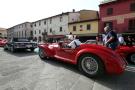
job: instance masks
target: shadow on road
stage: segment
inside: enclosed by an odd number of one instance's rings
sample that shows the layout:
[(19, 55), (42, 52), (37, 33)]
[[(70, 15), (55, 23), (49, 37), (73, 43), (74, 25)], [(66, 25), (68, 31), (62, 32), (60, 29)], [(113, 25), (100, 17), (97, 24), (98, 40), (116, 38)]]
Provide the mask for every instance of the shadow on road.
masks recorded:
[(103, 86), (113, 90), (135, 90), (135, 67), (131, 66), (128, 66), (125, 72), (121, 75), (106, 75), (101, 78), (96, 79), (96, 81), (95, 79), (96, 83), (101, 84)]
[(76, 73), (81, 74), (78, 70), (77, 65), (74, 65), (69, 63), (63, 62), (59, 60), (55, 59), (48, 59), (46, 60), (41, 60), (44, 61), (44, 62), (57, 67), (62, 67), (66, 69), (70, 70)]
[[(128, 66), (125, 72), (121, 75), (104, 75), (100, 77), (96, 78), (89, 78), (95, 81), (95, 83), (96, 83), (101, 86), (105, 87), (112, 90), (135, 90), (134, 87), (135, 89), (135, 66)], [(54, 65), (58, 67), (63, 67), (76, 73), (81, 75), (81, 74), (77, 68), (77, 66), (75, 65), (70, 64), (66, 63), (56, 60), (52, 60), (54, 59), (50, 60), (44, 60), (45, 63), (50, 63), (48, 64)], [(100, 89), (103, 90), (105, 89)]]
[(13, 53), (9, 51), (6, 50), (5, 53), (13, 55), (19, 57), (23, 57), (27, 56), (36, 55), (36, 53), (29, 50), (19, 50)]

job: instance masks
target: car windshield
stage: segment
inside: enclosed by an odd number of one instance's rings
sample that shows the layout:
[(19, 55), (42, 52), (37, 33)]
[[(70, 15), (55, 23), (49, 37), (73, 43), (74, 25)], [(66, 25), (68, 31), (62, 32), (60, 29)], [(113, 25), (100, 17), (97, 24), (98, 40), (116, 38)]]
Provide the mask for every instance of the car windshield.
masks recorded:
[(18, 38), (17, 40), (17, 38), (13, 40), (16, 42), (29, 42), (30, 40), (22, 38)]
[(87, 44), (96, 44), (96, 40), (88, 40), (84, 43)]

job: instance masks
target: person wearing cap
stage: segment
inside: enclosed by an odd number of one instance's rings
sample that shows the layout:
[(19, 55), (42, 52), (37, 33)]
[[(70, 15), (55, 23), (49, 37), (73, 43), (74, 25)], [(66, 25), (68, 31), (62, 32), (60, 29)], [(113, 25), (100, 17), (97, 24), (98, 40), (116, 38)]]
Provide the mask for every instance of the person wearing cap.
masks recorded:
[(113, 50), (115, 50), (117, 48), (118, 44), (118, 40), (116, 32), (115, 32), (108, 26), (107, 25), (104, 29), (105, 33), (106, 33), (106, 37), (107, 39), (105, 43), (106, 47), (108, 47), (112, 49)]
[(77, 36), (76, 35), (75, 39), (68, 44), (68, 47), (75, 49), (75, 48), (80, 46), (81, 42), (79, 41), (79, 37)]
[(74, 36), (71, 31), (68, 36), (68, 39), (72, 41), (73, 39), (74, 41)]

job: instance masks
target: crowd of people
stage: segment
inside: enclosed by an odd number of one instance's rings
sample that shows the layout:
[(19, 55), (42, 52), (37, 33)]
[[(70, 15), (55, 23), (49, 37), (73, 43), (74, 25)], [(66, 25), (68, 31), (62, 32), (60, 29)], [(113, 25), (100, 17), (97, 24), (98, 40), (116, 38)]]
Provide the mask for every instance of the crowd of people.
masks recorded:
[(129, 36), (131, 35), (123, 36), (121, 35), (123, 34), (118, 34), (112, 29), (108, 26), (107, 25), (104, 29), (105, 35), (102, 36), (103, 40), (102, 38), (103, 45), (107, 47), (113, 49), (111, 50), (115, 50), (118, 46), (122, 45), (133, 46), (134, 43), (135, 45), (135, 37)]
[[(103, 45), (107, 47), (113, 49), (111, 50), (116, 50), (117, 47), (121, 45), (133, 46), (134, 43), (135, 45), (135, 38), (130, 36), (124, 36), (123, 38), (122, 34), (117, 34), (116, 31), (115, 31), (111, 28), (108, 26), (107, 25), (104, 29), (105, 34), (103, 35), (102, 36), (102, 41), (101, 38), (100, 39), (98, 35), (96, 38), (96, 43), (97, 45), (100, 41), (100, 45), (102, 42)], [(68, 36), (67, 34), (66, 42), (68, 42), (67, 47), (70, 48), (74, 48), (78, 47), (81, 43), (81, 41), (79, 41), (79, 37), (75, 35), (74, 35), (70, 32)]]
[(115, 50), (118, 46), (118, 40), (116, 32), (115, 32), (108, 26), (107, 25), (104, 29), (104, 30), (106, 34), (104, 38), (104, 45), (107, 47), (113, 49), (111, 50)]
[(73, 48), (73, 49), (77, 47), (79, 47), (79, 46), (81, 43), (81, 41), (80, 41), (78, 36), (72, 34), (72, 33), (71, 31), (69, 35), (67, 35), (67, 39), (65, 39), (67, 43), (68, 41), (68, 44), (66, 46), (69, 48)]

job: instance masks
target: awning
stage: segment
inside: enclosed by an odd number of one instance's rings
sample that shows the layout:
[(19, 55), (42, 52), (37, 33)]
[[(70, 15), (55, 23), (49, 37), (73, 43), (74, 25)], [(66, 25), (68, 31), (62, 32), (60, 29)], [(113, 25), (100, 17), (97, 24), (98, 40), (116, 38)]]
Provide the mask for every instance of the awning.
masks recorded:
[(122, 34), (129, 35), (129, 34), (133, 35), (134, 34), (135, 36), (135, 33), (120, 33)]
[(78, 36), (97, 36), (99, 34), (97, 33), (91, 33), (87, 34), (75, 34)]
[(49, 35), (46, 37), (51, 38), (64, 38), (66, 36), (62, 35)]

